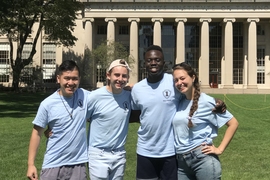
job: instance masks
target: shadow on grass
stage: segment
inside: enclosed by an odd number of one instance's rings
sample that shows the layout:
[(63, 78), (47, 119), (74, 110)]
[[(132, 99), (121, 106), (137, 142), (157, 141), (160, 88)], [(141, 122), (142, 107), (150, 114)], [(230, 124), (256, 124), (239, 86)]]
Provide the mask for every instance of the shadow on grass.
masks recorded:
[(31, 115), (31, 116), (35, 115), (38, 109), (40, 102), (52, 93), (21, 93), (5, 92), (1, 92), (0, 95), (0, 117), (3, 118), (8, 117), (15, 118), (19, 118), (26, 117)]

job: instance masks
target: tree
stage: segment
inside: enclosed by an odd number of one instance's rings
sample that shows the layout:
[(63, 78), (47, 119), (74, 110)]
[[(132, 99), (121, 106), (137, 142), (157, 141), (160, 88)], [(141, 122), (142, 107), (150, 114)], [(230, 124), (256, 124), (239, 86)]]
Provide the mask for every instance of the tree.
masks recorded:
[(134, 59), (131, 55), (130, 57), (129, 50), (122, 43), (118, 42), (109, 42), (105, 41), (92, 50), (92, 58), (94, 61), (96, 65), (97, 63), (103, 67), (108, 67), (110, 63), (114, 60), (119, 59), (124, 59), (128, 62), (131, 67), (134, 62)]
[(93, 63), (91, 60), (91, 52), (89, 48), (85, 48), (84, 53), (82, 54), (75, 53), (73, 50), (68, 50), (70, 51), (63, 52), (63, 59), (65, 59), (74, 60), (77, 64), (80, 70), (80, 77), (81, 75), (80, 83), (80, 87), (82, 87), (86, 89), (91, 89), (95, 88), (96, 83), (93, 81), (93, 77), (95, 73), (94, 66), (93, 68)]
[[(12, 85), (15, 91), (19, 91), (19, 82), (21, 71), (28, 65), (33, 61), (33, 57), (36, 52), (36, 45), (39, 37), (42, 30), (47, 29), (51, 30), (49, 34), (45, 37), (41, 37), (49, 41), (54, 42), (58, 45), (69, 46), (73, 46), (77, 38), (74, 36), (72, 34), (75, 25), (75, 21), (77, 14), (82, 8), (82, 3), (74, 0), (2, 0), (0, 2), (0, 35), (6, 35), (9, 41), (10, 49), (10, 63), (12, 70), (13, 81)], [(22, 60), (22, 54), (23, 48), (29, 35), (33, 36), (32, 48), (28, 58)], [(17, 57), (13, 58), (13, 54), (14, 48), (12, 43), (17, 42), (16, 56)], [(38, 25), (37, 31), (32, 33), (32, 31), (34, 24)]]
[[(135, 61), (133, 57), (129, 54), (129, 52), (128, 48), (123, 45), (122, 43), (113, 41), (109, 42), (110, 41), (105, 41), (92, 50), (91, 54), (91, 58), (93, 61), (93, 66), (94, 66), (101, 70), (103, 77), (100, 77), (104, 82), (106, 78), (106, 69), (110, 64), (113, 60), (120, 59), (125, 59), (131, 68), (132, 68)], [(99, 73), (98, 77), (100, 75)]]

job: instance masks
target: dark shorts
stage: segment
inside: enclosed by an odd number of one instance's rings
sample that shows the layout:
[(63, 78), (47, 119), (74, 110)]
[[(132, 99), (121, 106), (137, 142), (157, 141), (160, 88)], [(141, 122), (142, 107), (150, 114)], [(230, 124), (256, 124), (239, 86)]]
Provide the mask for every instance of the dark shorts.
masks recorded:
[(64, 180), (68, 179), (71, 180), (87, 180), (86, 168), (85, 164), (79, 164), (77, 165), (70, 165), (53, 168), (43, 169), (41, 170), (40, 179), (41, 180)]
[(145, 157), (138, 154), (137, 155), (137, 172), (136, 176), (137, 180), (159, 180), (157, 179), (164, 180), (177, 180), (177, 163), (176, 156), (173, 156), (161, 158), (155, 158)]

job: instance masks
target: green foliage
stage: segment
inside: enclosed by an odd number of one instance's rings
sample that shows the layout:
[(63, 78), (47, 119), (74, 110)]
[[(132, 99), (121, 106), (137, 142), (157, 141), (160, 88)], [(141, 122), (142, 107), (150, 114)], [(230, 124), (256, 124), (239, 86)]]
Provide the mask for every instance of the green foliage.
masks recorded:
[(77, 64), (80, 70), (80, 74), (81, 78), (80, 83), (80, 87), (87, 89), (91, 89), (95, 87), (95, 85), (93, 82), (93, 77), (96, 71), (96, 70), (94, 67), (93, 62), (91, 57), (91, 53), (90, 49), (86, 48), (83, 55), (81, 54), (74, 53), (74, 51), (70, 50), (66, 52), (63, 52), (63, 60), (74, 60)]
[(128, 50), (122, 43), (118, 42), (110, 42), (104, 41), (106, 42), (103, 42), (94, 49), (92, 51), (92, 58), (95, 62), (95, 64), (99, 64), (104, 69), (106, 69), (113, 60), (120, 59), (124, 59), (128, 62), (131, 67), (134, 63), (135, 62), (133, 57), (130, 55)]
[[(37, 41), (40, 36), (42, 30), (48, 30), (49, 33), (42, 37), (49, 41), (53, 42), (59, 45), (62, 44), (65, 46), (73, 46), (77, 38), (72, 35), (75, 25), (75, 20), (78, 12), (82, 9), (83, 5), (79, 1), (69, 0), (48, 0), (50, 1), (42, 0), (0, 0), (0, 35), (6, 35), (9, 41), (10, 49), (10, 61), (13, 72), (12, 71), (13, 79), (13, 86), (16, 92), (18, 90), (18, 86), (21, 72), (23, 68), (31, 63), (36, 52), (36, 47)], [(27, 39), (30, 35), (33, 38), (32, 47), (29, 57), (25, 59), (22, 59), (22, 51)], [(18, 46), (16, 50), (16, 56), (17, 57), (13, 58), (13, 51), (15, 50), (13, 47), (13, 42), (17, 42)], [(35, 23), (37, 25), (35, 33), (31, 32), (33, 31)]]
[(74, 43), (78, 39), (71, 34), (74, 29), (76, 16), (78, 11), (82, 9), (82, 5), (80, 2), (71, 0), (52, 0), (48, 1), (44, 0), (1, 0), (0, 5), (0, 29), (3, 34), (7, 34), (9, 38), (13, 41), (18, 41), (23, 46), (27, 37), (31, 34), (34, 23), (39, 23), (41, 28), (52, 29), (51, 34), (45, 37), (47, 40), (52, 41), (65, 46), (70, 46), (74, 45)]
[[(91, 51), (89, 49), (85, 49), (84, 54), (84, 55), (81, 61), (76, 61), (78, 66), (79, 66), (81, 74), (81, 79), (80, 83), (81, 87), (87, 88), (87, 85), (89, 85), (89, 82), (95, 83), (91, 81), (95, 73), (95, 69), (93, 65), (93, 61), (91, 59)], [(95, 84), (91, 84), (91, 87), (89, 88), (94, 88), (95, 86)]]
[(58, 0), (52, 2), (54, 3), (50, 3), (44, 12), (44, 21), (43, 23), (45, 28), (50, 28), (52, 33), (47, 36), (46, 38), (47, 40), (56, 42), (65, 46), (72, 46), (76, 44), (74, 43), (77, 39), (76, 37), (72, 35), (73, 30), (76, 25), (75, 22), (77, 14), (78, 16), (77, 12), (82, 9), (82, 3), (81, 5), (78, 1), (66, 0)]
[(33, 83), (39, 83), (39, 84), (43, 82), (42, 79), (42, 75), (43, 71), (41, 67), (37, 66), (38, 67), (34, 67), (26, 68), (22, 71), (20, 79), (20, 82), (23, 82), (24, 84), (30, 86), (28, 85), (33, 85)]

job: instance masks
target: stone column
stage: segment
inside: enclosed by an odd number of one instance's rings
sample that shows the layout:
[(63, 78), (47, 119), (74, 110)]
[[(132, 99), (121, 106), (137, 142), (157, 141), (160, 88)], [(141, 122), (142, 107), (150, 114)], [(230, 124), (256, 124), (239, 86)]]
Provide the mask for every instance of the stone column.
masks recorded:
[(247, 89), (248, 79), (248, 61), (247, 57), (248, 53), (248, 24), (249, 23), (245, 22), (243, 24), (243, 51), (244, 57), (243, 62), (244, 60), (243, 78), (243, 89)]
[(105, 18), (105, 21), (108, 23), (107, 28), (107, 37), (108, 45), (110, 42), (114, 42), (115, 40), (115, 27), (114, 23), (118, 20), (115, 18)]
[(221, 64), (222, 71), (221, 72), (221, 84), (223, 84), (223, 88), (233, 88), (233, 27), (232, 23), (236, 21), (235, 20), (234, 18), (227, 18), (223, 19), (223, 21), (225, 23), (224, 32), (225, 30), (224, 36), (225, 34), (224, 43), (224, 57)]
[(202, 88), (209, 88), (209, 22), (211, 22), (211, 18), (202, 18), (200, 19), (201, 25), (201, 32), (200, 39), (201, 37), (200, 46), (200, 51), (199, 68), (199, 79)]
[(131, 63), (132, 71), (130, 74), (130, 78), (129, 80), (130, 84), (136, 84), (134, 83), (138, 82), (138, 76), (139, 72), (138, 67), (139, 62), (138, 57), (138, 22), (141, 20), (138, 18), (130, 18), (127, 20), (131, 23), (130, 26), (130, 57), (133, 61), (132, 65)]
[[(270, 51), (270, 42), (268, 41), (266, 42), (265, 57), (265, 84), (268, 89), (270, 89), (270, 72), (269, 74), (270, 70), (270, 55), (269, 57)], [(270, 32), (270, 26), (266, 26), (266, 27), (265, 31), (268, 32)], [(268, 33), (264, 34), (266, 35), (266, 39), (270, 39), (270, 34)]]
[[(85, 24), (85, 49), (92, 51), (93, 47), (93, 26), (94, 18), (84, 18), (83, 21)], [(91, 78), (90, 78), (88, 83), (92, 85), (92, 86), (96, 86), (97, 79), (96, 76), (97, 71), (95, 62), (94, 61), (89, 59), (91, 62), (92, 68), (89, 73), (93, 74), (92, 75)], [(91, 57), (86, 57), (89, 58)]]
[(259, 20), (258, 18), (248, 18), (247, 21), (249, 23), (248, 28), (248, 67), (248, 74), (247, 72), (248, 77), (248, 81), (247, 88), (251, 89), (256, 88), (257, 88), (257, 30), (256, 23), (260, 21)]
[(87, 49), (92, 50), (93, 38), (93, 30), (92, 23), (94, 22), (94, 18), (86, 18), (83, 20), (85, 24), (85, 44), (86, 48), (89, 48)]
[(176, 48), (176, 60), (175, 64), (180, 63), (185, 61), (185, 28), (184, 23), (188, 21), (187, 20), (186, 18), (176, 18), (175, 21), (177, 24), (177, 31)]
[(163, 22), (163, 18), (152, 18), (153, 19), (151, 19), (153, 23), (154, 21), (154, 31), (153, 44), (156, 45), (161, 46), (161, 23)]

